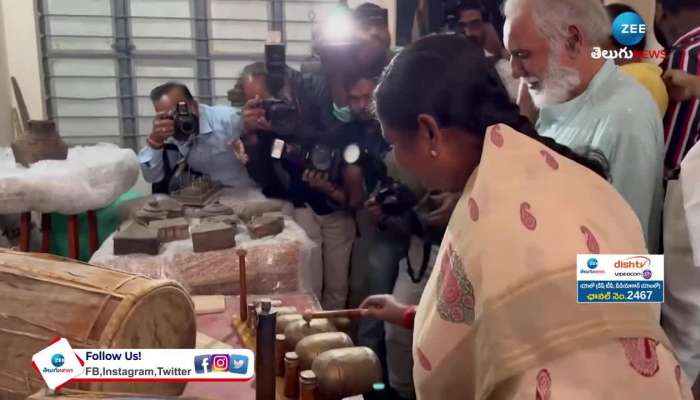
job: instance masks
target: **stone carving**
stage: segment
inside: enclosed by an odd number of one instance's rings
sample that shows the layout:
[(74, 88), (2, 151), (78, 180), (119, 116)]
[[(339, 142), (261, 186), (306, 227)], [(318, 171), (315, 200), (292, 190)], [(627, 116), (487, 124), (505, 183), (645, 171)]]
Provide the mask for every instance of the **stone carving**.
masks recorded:
[(136, 221), (130, 220), (123, 224), (114, 235), (113, 246), (113, 253), (116, 255), (123, 255), (137, 253), (142, 253), (152, 255), (158, 255), (160, 244), (157, 233), (149, 228), (138, 223)]
[(247, 225), (251, 238), (258, 239), (268, 236), (273, 236), (281, 233), (284, 229), (284, 218), (280, 216), (275, 216), (263, 215), (263, 216), (255, 218)]
[(161, 243), (165, 243), (173, 241), (186, 239), (190, 237), (189, 228), (189, 223), (183, 218), (173, 218), (171, 219), (159, 220), (151, 221), (148, 226), (156, 232)]
[(190, 233), (192, 238), (193, 248), (196, 253), (230, 248), (235, 246), (235, 231), (233, 227), (227, 224), (219, 222), (214, 223), (204, 222), (195, 226), (190, 229)]

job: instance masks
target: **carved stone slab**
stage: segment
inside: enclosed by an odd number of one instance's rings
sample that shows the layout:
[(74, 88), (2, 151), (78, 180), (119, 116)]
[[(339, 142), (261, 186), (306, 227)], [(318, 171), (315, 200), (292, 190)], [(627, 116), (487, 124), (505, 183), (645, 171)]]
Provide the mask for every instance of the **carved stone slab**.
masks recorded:
[(268, 236), (273, 236), (281, 233), (284, 229), (284, 218), (280, 216), (263, 215), (254, 219), (247, 225), (251, 238), (258, 239)]
[(204, 222), (190, 228), (190, 233), (192, 238), (193, 248), (196, 253), (230, 248), (235, 246), (235, 229), (230, 225), (220, 222)]
[(139, 253), (154, 255), (158, 255), (160, 244), (157, 233), (151, 229), (132, 220), (124, 223), (114, 235), (113, 249), (114, 255), (121, 255)]
[(173, 219), (157, 220), (149, 222), (148, 226), (156, 232), (161, 243), (165, 243), (173, 241), (186, 239), (190, 237), (189, 228), (189, 223), (183, 218), (171, 218)]

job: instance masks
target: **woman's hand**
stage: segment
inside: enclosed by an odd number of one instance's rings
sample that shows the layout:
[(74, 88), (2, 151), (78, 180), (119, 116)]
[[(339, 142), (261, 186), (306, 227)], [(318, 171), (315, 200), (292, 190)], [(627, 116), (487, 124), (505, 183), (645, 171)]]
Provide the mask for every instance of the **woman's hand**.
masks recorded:
[(400, 326), (404, 326), (404, 316), (408, 306), (399, 302), (392, 295), (374, 295), (366, 298), (361, 304), (359, 308), (363, 309), (363, 317), (383, 320)]

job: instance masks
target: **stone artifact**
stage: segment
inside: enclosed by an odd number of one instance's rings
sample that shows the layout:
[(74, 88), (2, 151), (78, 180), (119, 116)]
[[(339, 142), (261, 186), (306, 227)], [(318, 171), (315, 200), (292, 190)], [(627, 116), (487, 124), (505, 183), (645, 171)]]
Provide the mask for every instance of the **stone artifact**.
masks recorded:
[(343, 398), (358, 395), (372, 391), (374, 383), (381, 382), (382, 378), (381, 364), (375, 353), (367, 347), (350, 347), (330, 350), (322, 353), (313, 361), (312, 368), (317, 377), (318, 391), (321, 398), (331, 400), (339, 400)]
[(168, 218), (176, 218), (184, 216), (184, 208), (183, 204), (167, 195), (162, 194), (153, 195), (153, 198), (158, 201), (160, 209), (165, 210), (168, 214)]
[(241, 225), (241, 220), (237, 216), (233, 215), (219, 215), (217, 216), (211, 216), (202, 218), (201, 222), (213, 222), (218, 223), (218, 222), (227, 224), (232, 226), (235, 230), (240, 223)]
[(152, 230), (156, 232), (161, 243), (165, 243), (173, 241), (186, 239), (190, 237), (189, 228), (189, 223), (184, 218), (180, 217), (181, 218), (176, 218), (161, 220), (156, 220), (149, 222), (148, 227)]
[(284, 333), (286, 328), (290, 323), (295, 321), (302, 320), (302, 314), (285, 314), (279, 315), (278, 313), (276, 331), (278, 333)]
[(122, 255), (138, 253), (153, 255), (157, 255), (159, 251), (160, 243), (157, 232), (132, 220), (126, 222), (119, 227), (113, 238), (113, 253), (116, 255)]
[(250, 237), (253, 239), (259, 239), (268, 236), (273, 236), (281, 233), (284, 229), (284, 218), (282, 217), (261, 216), (253, 219), (247, 226), (249, 231)]
[(275, 336), (276, 314), (269, 301), (263, 301), (258, 316), (256, 335), (255, 369), (256, 400), (276, 400), (275, 347)]
[(303, 319), (291, 322), (286, 327), (284, 333), (286, 337), (287, 348), (288, 352), (294, 350), (299, 341), (301, 341), (304, 337), (319, 333), (336, 331), (335, 327), (328, 319), (314, 319), (308, 322)]
[(136, 212), (135, 219), (139, 222), (146, 225), (153, 221), (160, 220), (164, 220), (168, 218), (168, 211), (162, 208), (159, 201), (154, 199), (151, 199), (139, 210)]
[(233, 215), (234, 213), (233, 209), (223, 204), (217, 200), (212, 203), (208, 204), (201, 209), (198, 213), (200, 217), (209, 217), (229, 215)]
[(190, 228), (194, 252), (203, 252), (215, 250), (220, 250), (230, 248), (235, 246), (235, 230), (229, 225), (222, 223), (202, 223)]
[(199, 207), (203, 207), (210, 198), (222, 188), (221, 184), (217, 182), (214, 182), (206, 178), (197, 178), (188, 185), (171, 193), (171, 197), (185, 205)]
[[(194, 348), (196, 341), (196, 326), (193, 305), (186, 290), (174, 281), (152, 279), (45, 254), (22, 253), (0, 250), (0, 347), (3, 353), (0, 359), (0, 399), (24, 398), (45, 387), (45, 383), (32, 367), (31, 356), (44, 349), (52, 338), (67, 337), (74, 348), (102, 349), (125, 348)], [(185, 388), (185, 382), (71, 382), (67, 384), (66, 389), (74, 389), (118, 393), (139, 393), (143, 395), (179, 396)], [(85, 397), (94, 399), (98, 395)]]
[(247, 223), (251, 221), (253, 218), (261, 216), (266, 213), (271, 212), (278, 212), (282, 210), (282, 203), (278, 201), (272, 201), (268, 200), (266, 201), (253, 201), (245, 202), (238, 213), (238, 214), (243, 221)]
[(300, 400), (314, 400), (319, 399), (318, 393), (317, 380), (316, 374), (311, 370), (303, 370), (299, 375), (299, 382)]
[(26, 166), (41, 160), (64, 160), (67, 158), (68, 148), (61, 138), (53, 121), (45, 120), (30, 120), (24, 99), (16, 79), (12, 76), (11, 80), (21, 117), (24, 133), (14, 140), (11, 146), (14, 157), (16, 162)]
[(285, 355), (285, 367), (284, 380), (285, 384), (284, 389), (284, 395), (288, 398), (298, 398), (299, 394), (299, 384), (298, 380), (299, 370), (299, 356), (294, 352), (287, 352)]
[(327, 332), (310, 335), (304, 338), (296, 345), (295, 350), (299, 357), (301, 370), (310, 369), (315, 358), (323, 352), (334, 349), (341, 348), (353, 347), (353, 343), (350, 337), (346, 334), (342, 332)]

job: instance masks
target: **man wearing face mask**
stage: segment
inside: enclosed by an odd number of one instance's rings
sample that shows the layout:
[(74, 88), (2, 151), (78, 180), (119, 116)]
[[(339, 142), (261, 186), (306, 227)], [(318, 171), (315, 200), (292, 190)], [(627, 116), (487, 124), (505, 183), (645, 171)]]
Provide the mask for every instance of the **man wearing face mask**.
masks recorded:
[[(239, 188), (254, 188), (255, 184), (248, 175), (244, 166), (234, 155), (229, 144), (240, 136), (239, 118), (234, 108), (223, 106), (209, 106), (196, 102), (187, 87), (181, 83), (169, 82), (152, 89), (150, 97), (157, 112), (153, 122), (153, 129), (147, 140), (147, 144), (138, 154), (144, 179), (152, 183), (154, 193), (170, 193), (173, 189), (173, 176), (179, 171), (196, 176), (204, 175), (228, 187)], [(190, 127), (184, 132), (178, 127), (175, 119), (178, 112), (188, 114), (191, 120)]]
[(657, 106), (646, 89), (617, 69), (613, 61), (592, 57), (593, 48), (604, 46), (611, 34), (611, 23), (600, 0), (507, 0), (503, 9), (507, 20), (504, 28), (506, 48), (510, 51), (513, 76), (527, 82), (527, 90), (539, 112), (536, 128), (540, 133), (553, 138), (559, 143), (579, 151), (597, 150), (608, 159), (612, 184), (633, 209), (640, 220), (650, 253), (656, 253), (659, 249), (661, 208), (663, 200), (662, 187), (663, 128)]
[[(351, 50), (339, 57), (330, 55), (335, 47), (334, 43), (323, 43), (321, 53), (321, 63), (328, 79), (333, 100), (333, 114), (338, 121), (345, 123), (352, 121), (353, 117), (352, 112), (348, 104), (348, 95), (343, 83), (344, 77), (349, 72), (347, 66), (351, 65), (354, 70), (375, 71), (381, 71), (389, 62), (393, 54), (390, 49), (391, 39), (388, 23), (388, 10), (371, 3), (364, 3), (352, 10), (352, 21), (353, 25), (350, 41), (354, 42)], [(330, 25), (327, 29), (333, 29)]]

